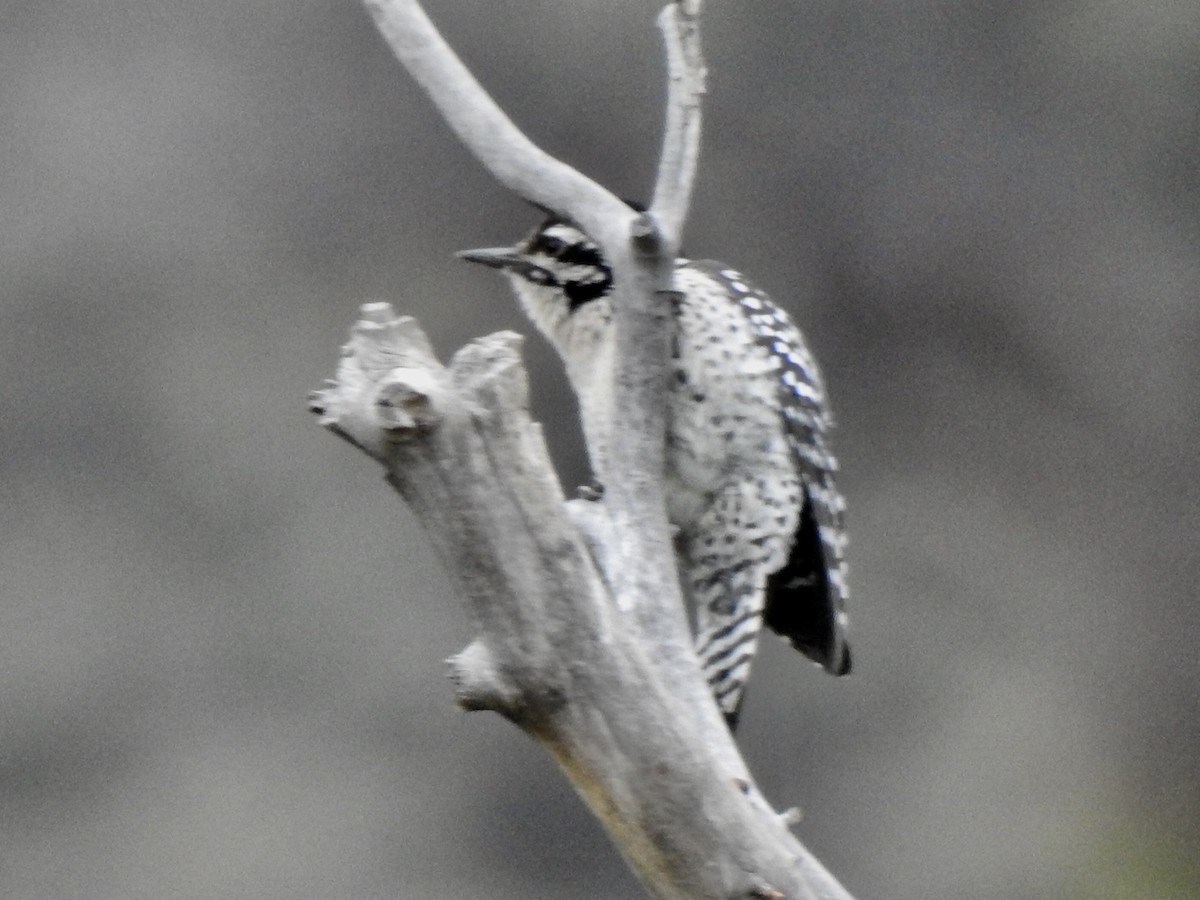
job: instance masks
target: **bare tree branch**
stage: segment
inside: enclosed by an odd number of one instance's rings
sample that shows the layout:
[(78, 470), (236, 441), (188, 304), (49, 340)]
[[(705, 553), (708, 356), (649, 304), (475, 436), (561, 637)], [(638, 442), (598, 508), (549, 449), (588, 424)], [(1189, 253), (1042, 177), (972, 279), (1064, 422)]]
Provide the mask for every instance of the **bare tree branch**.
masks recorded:
[[(605, 189), (533, 145), (496, 105), (452, 51), (415, 0), (365, 0), (392, 51), (424, 89), (460, 139), (499, 181), (527, 200), (575, 221), (600, 244), (615, 276), (614, 312), (619, 369), (612, 374), (618, 413), (609, 442), (608, 471), (600, 471), (620, 565), (611, 573), (617, 598), (634, 614), (648, 640), (699, 706), (713, 708), (704, 714), (713, 741), (729, 744), (724, 725), (700, 682), (673, 560), (673, 545), (666, 519), (662, 477), (667, 344), (672, 265), (678, 241), (678, 226), (666, 237), (659, 232), (654, 215), (637, 215)], [(699, 130), (681, 125), (666, 129), (662, 175), (673, 187), (656, 193), (670, 203), (669, 216), (679, 219), (686, 208), (695, 166)], [(675, 67), (682, 83), (696, 81), (681, 74), (699, 55), (694, 21), (685, 15), (665, 31)], [(672, 89), (672, 108), (694, 103)]]
[(605, 247), (608, 240), (627, 244), (636, 216), (622, 200), (570, 166), (545, 153), (528, 139), (488, 95), (442, 37), (416, 0), (364, 0), (379, 30), (400, 62), (422, 87), (452, 130), (499, 182), (530, 202), (576, 221)]
[(682, 0), (665, 6), (657, 19), (665, 44), (668, 73), (668, 97), (663, 146), (651, 209), (673, 252), (677, 253), (687, 215), (698, 160), (702, 118), (702, 98), (705, 91), (706, 71), (701, 50), (699, 22), (701, 0)]
[(700, 675), (677, 579), (664, 498), (663, 443), (672, 267), (696, 169), (704, 72), (698, 33), (699, 0), (678, 0), (659, 18), (667, 45), (672, 86), (654, 206), (648, 215), (637, 214), (602, 187), (534, 146), (506, 117), (447, 46), (415, 0), (364, 0), (389, 44), (465, 144), (501, 182), (528, 200), (573, 220), (599, 242), (614, 273), (618, 367), (613, 376), (618, 412), (601, 476), (606, 488), (602, 511), (568, 510), (536, 426), (528, 420), (525, 380), (512, 334), (474, 341), (441, 368), (416, 324), (378, 303), (365, 307), (332, 386), (312, 398), (324, 424), (385, 464), (389, 479), (418, 514), (469, 603), (480, 634), (451, 664), (460, 705), (501, 712), (541, 742), (556, 759), (654, 896), (666, 898), (849, 897), (789, 833), (785, 822), (759, 794)]
[(671, 561), (671, 543), (662, 491), (666, 333), (672, 252), (663, 245), (652, 217), (637, 214), (607, 190), (533, 145), (496, 105), (452, 51), (415, 0), (366, 0), (366, 4), (395, 55), (422, 87), (465, 145), (501, 183), (527, 200), (576, 222), (601, 245), (612, 269), (617, 290), (615, 306), (618, 351), (626, 362), (614, 376), (620, 414), (610, 442), (612, 470), (634, 475), (615, 480), (602, 470), (598, 474), (609, 490), (607, 499), (624, 563), (616, 577), (625, 582), (618, 590), (648, 622), (662, 622), (651, 609), (657, 607), (686, 630), (677, 584)]

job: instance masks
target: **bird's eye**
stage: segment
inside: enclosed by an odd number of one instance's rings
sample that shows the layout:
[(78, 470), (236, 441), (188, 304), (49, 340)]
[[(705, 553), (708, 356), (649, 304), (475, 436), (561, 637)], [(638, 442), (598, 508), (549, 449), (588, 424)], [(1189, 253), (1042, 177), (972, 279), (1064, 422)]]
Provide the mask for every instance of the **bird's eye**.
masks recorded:
[(547, 235), (542, 235), (539, 241), (539, 249), (551, 256), (555, 256), (566, 246), (566, 242), (560, 238)]

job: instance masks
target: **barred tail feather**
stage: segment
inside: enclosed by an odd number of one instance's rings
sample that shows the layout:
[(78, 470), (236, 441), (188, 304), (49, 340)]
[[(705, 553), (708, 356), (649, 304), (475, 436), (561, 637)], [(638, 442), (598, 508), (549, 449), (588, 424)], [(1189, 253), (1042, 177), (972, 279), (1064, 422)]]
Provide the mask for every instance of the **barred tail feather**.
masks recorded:
[(731, 729), (736, 723), (762, 626), (768, 574), (785, 564), (798, 513), (788, 513), (789, 503), (772, 500), (773, 493), (799, 500), (800, 484), (796, 481), (767, 486), (760, 479), (731, 482), (718, 492), (680, 544), (680, 571), (695, 613), (697, 654), (704, 675)]
[(708, 604), (700, 603), (697, 608), (697, 624), (696, 647), (703, 674), (715, 698), (731, 729), (735, 726), (762, 625), (761, 588), (745, 595), (751, 602), (741, 604), (730, 614), (715, 613)]

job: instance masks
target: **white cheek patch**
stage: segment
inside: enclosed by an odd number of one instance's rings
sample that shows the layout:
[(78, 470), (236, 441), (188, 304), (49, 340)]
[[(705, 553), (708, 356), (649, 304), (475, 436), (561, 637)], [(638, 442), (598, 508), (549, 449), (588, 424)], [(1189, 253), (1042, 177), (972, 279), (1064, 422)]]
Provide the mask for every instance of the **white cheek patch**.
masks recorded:
[(591, 266), (576, 265), (565, 269), (562, 279), (565, 282), (573, 282), (587, 284), (597, 283), (603, 281), (608, 277), (606, 272)]

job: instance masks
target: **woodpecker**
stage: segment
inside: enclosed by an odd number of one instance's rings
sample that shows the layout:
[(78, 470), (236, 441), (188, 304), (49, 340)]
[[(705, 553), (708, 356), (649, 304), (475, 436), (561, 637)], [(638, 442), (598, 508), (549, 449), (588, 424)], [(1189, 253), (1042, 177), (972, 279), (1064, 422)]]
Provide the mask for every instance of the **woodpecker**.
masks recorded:
[[(837, 465), (826, 438), (832, 423), (822, 376), (798, 329), (784, 312), (746, 278), (720, 262), (675, 260), (665, 470), (668, 517), (674, 529), (678, 571), (692, 610), (696, 648), (703, 673), (731, 729), (736, 724), (747, 679), (763, 622), (834, 676), (848, 674), (852, 664), (847, 640), (844, 502), (833, 481)], [(605, 455), (614, 405), (612, 378), (615, 346), (612, 313), (613, 275), (597, 244), (571, 223), (552, 215), (517, 246), (461, 251), (460, 258), (501, 270), (507, 276), (525, 313), (558, 351), (577, 397), (593, 471), (606, 474)]]

